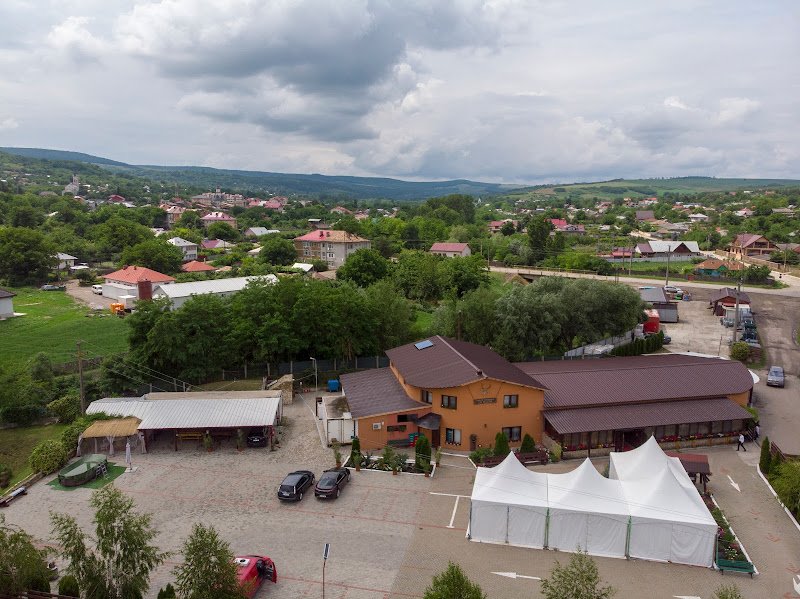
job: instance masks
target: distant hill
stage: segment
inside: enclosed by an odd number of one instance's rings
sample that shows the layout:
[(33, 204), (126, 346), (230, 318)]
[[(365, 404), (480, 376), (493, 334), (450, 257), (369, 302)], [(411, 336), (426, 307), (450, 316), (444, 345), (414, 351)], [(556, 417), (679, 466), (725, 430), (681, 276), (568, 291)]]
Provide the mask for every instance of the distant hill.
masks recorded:
[(124, 163), (79, 152), (56, 150), (36, 148), (0, 147), (0, 151), (20, 156), (39, 159), (61, 161), (70, 161), (87, 163), (101, 165), (128, 166)]

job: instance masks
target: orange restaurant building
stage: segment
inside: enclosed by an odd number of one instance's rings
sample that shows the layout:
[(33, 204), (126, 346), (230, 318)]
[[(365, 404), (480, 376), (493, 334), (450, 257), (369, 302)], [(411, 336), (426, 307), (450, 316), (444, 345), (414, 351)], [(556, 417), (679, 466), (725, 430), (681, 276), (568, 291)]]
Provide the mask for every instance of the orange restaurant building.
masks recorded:
[(488, 347), (439, 336), (387, 350), (390, 367), (343, 374), (340, 380), (363, 449), (378, 449), (390, 444), (402, 445), (416, 434), (426, 434), (434, 447), (466, 451), (493, 445), (497, 432), (505, 432), (512, 447), (519, 446), (525, 433), (541, 444), (545, 435), (569, 451), (600, 448), (637, 446), (653, 434), (662, 444), (685, 438), (733, 438), (751, 416), (744, 408), (750, 400), (754, 379), (740, 362), (679, 354), (547, 362), (510, 363)]

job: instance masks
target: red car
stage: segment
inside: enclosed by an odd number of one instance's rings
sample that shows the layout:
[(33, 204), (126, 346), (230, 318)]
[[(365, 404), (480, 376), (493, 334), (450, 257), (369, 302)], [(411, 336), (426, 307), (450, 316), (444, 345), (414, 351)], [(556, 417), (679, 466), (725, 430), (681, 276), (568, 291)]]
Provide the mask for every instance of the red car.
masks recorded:
[(265, 580), (269, 580), (275, 584), (277, 581), (277, 572), (274, 563), (269, 557), (252, 555), (238, 556), (234, 559), (238, 570), (238, 581), (244, 592), (246, 597), (250, 598), (254, 597)]

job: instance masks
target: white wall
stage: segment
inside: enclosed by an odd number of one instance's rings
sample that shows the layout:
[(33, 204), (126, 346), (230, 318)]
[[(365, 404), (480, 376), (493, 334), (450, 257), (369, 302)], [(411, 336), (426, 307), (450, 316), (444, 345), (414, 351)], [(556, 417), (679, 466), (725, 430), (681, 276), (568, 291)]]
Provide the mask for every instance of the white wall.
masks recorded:
[(127, 286), (116, 283), (105, 283), (103, 286), (102, 296), (108, 298), (117, 299), (121, 296), (128, 295), (133, 295), (138, 297), (138, 288), (134, 286)]
[(13, 303), (13, 298), (0, 298), (0, 317), (6, 317), (13, 316), (14, 312)]

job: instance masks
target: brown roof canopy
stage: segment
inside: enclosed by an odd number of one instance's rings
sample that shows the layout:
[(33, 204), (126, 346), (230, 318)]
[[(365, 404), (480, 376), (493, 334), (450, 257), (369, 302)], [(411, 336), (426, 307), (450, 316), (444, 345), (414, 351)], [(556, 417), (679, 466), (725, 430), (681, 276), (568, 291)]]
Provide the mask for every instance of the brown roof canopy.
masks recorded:
[(407, 384), (422, 388), (439, 388), (459, 386), (475, 381), (489, 378), (541, 389), (545, 388), (542, 384), (487, 347), (436, 335), (425, 340), (391, 349), (385, 352)]
[(518, 367), (546, 385), (544, 409), (639, 403), (692, 398), (711, 398), (750, 391), (754, 384), (748, 369), (738, 361), (674, 354), (661, 355), (540, 362), (517, 363)]
[(543, 412), (545, 418), (556, 431), (561, 434), (610, 430), (618, 430), (642, 428), (649, 426), (656, 426), (732, 420), (744, 420), (753, 417), (745, 409), (727, 398), (715, 398), (713, 399), (687, 400), (651, 403), (555, 410), (547, 410)]
[(430, 405), (410, 399), (390, 368), (380, 368), (358, 372), (342, 374), (340, 378), (352, 416), (356, 419), (374, 415), (417, 409), (429, 409)]

